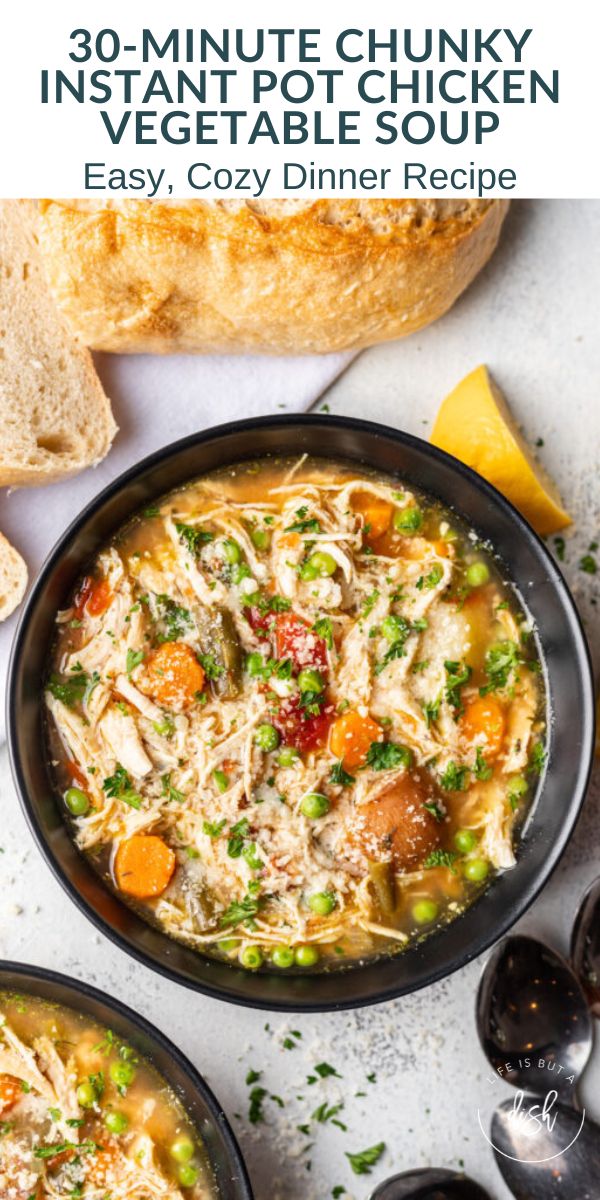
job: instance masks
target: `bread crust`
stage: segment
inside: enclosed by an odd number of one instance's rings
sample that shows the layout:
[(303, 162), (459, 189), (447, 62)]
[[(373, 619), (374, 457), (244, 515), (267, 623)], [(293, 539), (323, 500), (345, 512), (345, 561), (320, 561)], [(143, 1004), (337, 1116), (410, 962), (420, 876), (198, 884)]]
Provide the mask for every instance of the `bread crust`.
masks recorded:
[(122, 352), (228, 352), (316, 353), (356, 349), (413, 332), (445, 313), (493, 253), (508, 206), (505, 200), (401, 200), (205, 201), (168, 202), (141, 200), (110, 202), (49, 200), (41, 201), (41, 243), (51, 286), (77, 337), (95, 349)]

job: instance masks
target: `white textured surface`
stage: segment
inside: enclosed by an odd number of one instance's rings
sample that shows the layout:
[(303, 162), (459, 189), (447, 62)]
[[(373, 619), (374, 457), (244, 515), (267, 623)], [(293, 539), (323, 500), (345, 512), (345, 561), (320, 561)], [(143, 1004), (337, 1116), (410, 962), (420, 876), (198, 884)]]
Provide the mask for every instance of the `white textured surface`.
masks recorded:
[[(477, 963), (424, 993), (360, 1013), (286, 1018), (225, 1007), (163, 980), (133, 962), (96, 933), (61, 892), (33, 846), (14, 797), (4, 753), (1, 764), (0, 951), (2, 955), (61, 969), (119, 996), (161, 1026), (199, 1066), (222, 1100), (246, 1153), (258, 1200), (326, 1200), (334, 1186), (342, 1183), (356, 1200), (366, 1200), (371, 1186), (389, 1173), (429, 1163), (454, 1165), (463, 1159), (467, 1170), (489, 1189), (492, 1200), (509, 1199), (477, 1126), (477, 1106), (487, 1114), (508, 1089), (497, 1083), (491, 1091), (474, 1030), (473, 998), (482, 963)], [(600, 363), (596, 305), (600, 281), (600, 204), (539, 202), (514, 206), (499, 255), (445, 321), (408, 341), (364, 353), (327, 396), (332, 411), (370, 417), (424, 434), (440, 398), (479, 360), (490, 364), (532, 441), (544, 437), (541, 453), (578, 521), (574, 534), (567, 539), (566, 573), (575, 588), (599, 661), (595, 598), (600, 580), (578, 570), (579, 556), (600, 532), (598, 472)], [(521, 926), (566, 950), (574, 909), (585, 886), (598, 873), (599, 772), (572, 843), (556, 875)], [(245, 1078), (248, 1067), (263, 1070), (262, 1084), (286, 1102), (285, 1108), (266, 1100), (267, 1125), (248, 1126)], [(387, 1152), (371, 1177), (353, 1177), (343, 1154), (384, 1140)], [(349, 1132), (314, 1122), (306, 1139), (295, 1130), (323, 1100), (346, 1102), (339, 1115)], [(600, 1055), (598, 1051), (583, 1091), (594, 1116), (600, 1119)], [(325, 1058), (344, 1076), (306, 1087), (306, 1074)], [(295, 1049), (284, 1050), (282, 1040), (291, 1029), (303, 1034)], [(310, 1141), (313, 1149), (299, 1157), (298, 1147)], [(365, 1081), (374, 1070), (376, 1083)]]

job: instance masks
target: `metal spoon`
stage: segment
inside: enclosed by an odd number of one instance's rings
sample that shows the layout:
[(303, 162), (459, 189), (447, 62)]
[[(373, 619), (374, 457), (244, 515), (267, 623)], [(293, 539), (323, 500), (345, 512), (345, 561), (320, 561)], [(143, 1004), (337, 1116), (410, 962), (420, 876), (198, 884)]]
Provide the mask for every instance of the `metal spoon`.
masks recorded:
[(490, 1200), (489, 1193), (464, 1175), (450, 1170), (427, 1168), (405, 1172), (392, 1177), (377, 1186), (371, 1194), (370, 1200)]
[[(567, 1105), (555, 1104), (551, 1115), (557, 1119), (551, 1129), (545, 1125), (542, 1132), (536, 1130), (534, 1139), (528, 1131), (526, 1122), (514, 1122), (514, 1102), (508, 1099), (498, 1107), (492, 1120), (491, 1139), (497, 1164), (505, 1182), (517, 1200), (597, 1200), (599, 1194), (600, 1164), (600, 1127)], [(540, 1107), (539, 1097), (524, 1097), (523, 1106), (528, 1112), (532, 1103)]]
[(600, 876), (586, 892), (577, 914), (573, 930), (571, 946), (571, 957), (574, 970), (587, 995), (589, 1004), (593, 1015), (600, 1018)]
[(477, 1029), (484, 1053), (499, 1076), (525, 1092), (546, 1094), (554, 1088), (562, 1100), (574, 1105), (576, 1084), (588, 1061), (592, 1046), (592, 1023), (585, 995), (576, 977), (564, 960), (543, 943), (527, 936), (513, 936), (502, 942), (486, 964), (479, 987), (476, 1008)]

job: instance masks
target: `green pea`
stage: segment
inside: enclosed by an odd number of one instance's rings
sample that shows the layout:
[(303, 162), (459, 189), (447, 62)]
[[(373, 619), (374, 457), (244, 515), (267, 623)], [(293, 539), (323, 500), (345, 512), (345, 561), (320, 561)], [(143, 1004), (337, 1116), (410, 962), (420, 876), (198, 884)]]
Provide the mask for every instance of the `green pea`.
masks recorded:
[(295, 948), (294, 956), (296, 964), (301, 967), (308, 967), (313, 966), (319, 961), (319, 951), (315, 946), (309, 945), (301, 945)]
[(396, 615), (390, 614), (384, 618), (381, 624), (381, 631), (387, 640), (393, 643), (405, 634), (406, 630), (406, 623)]
[(283, 767), (290, 767), (300, 757), (298, 751), (292, 747), (283, 747), (280, 752), (277, 759), (278, 766)]
[(96, 1091), (91, 1081), (84, 1081), (78, 1085), (76, 1092), (77, 1100), (80, 1106), (84, 1108), (92, 1107), (97, 1099)]
[(415, 921), (420, 925), (429, 924), (436, 920), (439, 910), (438, 905), (432, 900), (428, 899), (424, 899), (414, 903), (412, 910), (412, 915)]
[(271, 957), (274, 965), (279, 968), (284, 969), (290, 968), (294, 963), (295, 959), (294, 952), (290, 947), (284, 946), (278, 946), (273, 949)]
[(423, 515), (420, 509), (416, 506), (411, 506), (403, 509), (396, 510), (393, 523), (396, 530), (410, 534), (415, 532), (420, 529), (423, 521)]
[(113, 1134), (122, 1134), (128, 1128), (129, 1122), (127, 1116), (123, 1113), (118, 1111), (112, 1110), (105, 1115), (104, 1122), (107, 1129)]
[(319, 693), (323, 691), (324, 684), (321, 675), (317, 670), (311, 669), (304, 669), (299, 672), (298, 679), (298, 685), (301, 692), (314, 692)]
[(254, 737), (255, 744), (262, 750), (269, 753), (278, 747), (280, 739), (279, 734), (273, 725), (267, 723), (263, 723), (257, 727)]
[(218, 949), (222, 952), (228, 954), (238, 949), (240, 943), (239, 939), (230, 938), (228, 939), (221, 939), (217, 944)]
[(232, 538), (227, 538), (222, 543), (222, 550), (224, 558), (229, 564), (234, 565), (240, 563), (242, 556), (241, 548), (238, 542)]
[(135, 1076), (135, 1069), (132, 1063), (121, 1060), (117, 1060), (111, 1064), (109, 1071), (110, 1077), (112, 1081), (118, 1089), (125, 1089), (132, 1083)]
[(263, 551), (267, 550), (270, 544), (271, 536), (268, 530), (257, 528), (251, 529), (251, 539), (254, 545), (258, 550)]
[(463, 854), (468, 854), (474, 849), (477, 844), (477, 836), (472, 830), (466, 829), (458, 829), (454, 836), (454, 842), (458, 851)]
[(64, 797), (65, 804), (72, 815), (77, 816), (85, 815), (88, 811), (90, 806), (89, 798), (82, 789), (75, 787), (71, 787), (65, 792)]
[(190, 1163), (187, 1163), (180, 1166), (177, 1173), (179, 1182), (183, 1187), (193, 1187), (196, 1183), (199, 1175), (198, 1168)]
[(309, 560), (302, 564), (299, 573), (300, 579), (304, 581), (314, 581), (318, 576), (317, 568), (312, 565), (312, 560)]
[(335, 559), (330, 553), (324, 551), (320, 551), (313, 554), (309, 560), (309, 565), (316, 571), (316, 576), (325, 577), (329, 577), (333, 575), (337, 569), (338, 564)]
[(466, 581), (469, 587), (476, 588), (484, 585), (490, 580), (490, 571), (486, 563), (482, 561), (476, 561), (468, 566), (466, 573)]
[(473, 858), (464, 863), (463, 872), (466, 878), (473, 882), (481, 882), (487, 878), (489, 871), (489, 864), (486, 860)]
[(320, 793), (313, 792), (307, 794), (302, 800), (300, 807), (302, 814), (309, 819), (314, 820), (318, 819), (327, 814), (330, 808), (330, 803), (327, 797)]
[(336, 906), (336, 898), (334, 894), (330, 892), (323, 892), (311, 895), (308, 901), (309, 907), (314, 914), (320, 916), (329, 916)]
[(240, 964), (247, 969), (252, 970), (256, 970), (262, 965), (263, 957), (261, 950), (258, 946), (249, 945), (243, 948), (240, 953), (239, 958)]
[(186, 1135), (180, 1135), (172, 1142), (169, 1151), (171, 1157), (177, 1162), (181, 1164), (188, 1163), (194, 1155), (194, 1145), (191, 1139)]

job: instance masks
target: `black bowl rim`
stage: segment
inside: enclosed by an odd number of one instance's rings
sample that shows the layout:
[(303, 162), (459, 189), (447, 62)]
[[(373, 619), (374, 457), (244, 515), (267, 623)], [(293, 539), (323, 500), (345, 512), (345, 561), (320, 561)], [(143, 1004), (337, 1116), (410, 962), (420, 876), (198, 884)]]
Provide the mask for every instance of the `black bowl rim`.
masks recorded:
[(34, 989), (36, 980), (63, 987), (74, 996), (73, 1007), (77, 1012), (77, 1001), (79, 996), (112, 1009), (128, 1024), (141, 1031), (151, 1044), (156, 1043), (164, 1053), (174, 1060), (182, 1073), (186, 1075), (206, 1106), (225, 1145), (228, 1161), (236, 1176), (235, 1184), (239, 1186), (240, 1200), (255, 1200), (247, 1169), (237, 1140), (221, 1104), (198, 1070), (182, 1052), (165, 1034), (146, 1018), (133, 1010), (121, 1000), (83, 981), (48, 968), (10, 960), (0, 960), (0, 989), (3, 984), (3, 977), (8, 974), (16, 975), (24, 981), (24, 990), (29, 987)]
[[(570, 841), (586, 794), (594, 758), (595, 707), (592, 663), (582, 621), (562, 572), (539, 536), (509, 500), (479, 474), (458, 459), (421, 438), (383, 424), (342, 415), (311, 412), (249, 418), (211, 426), (158, 449), (121, 473), (92, 498), (66, 529), (47, 556), (30, 591), (15, 633), (9, 661), (6, 700), (6, 724), (10, 766), (21, 806), (34, 839), (52, 873), (81, 912), (123, 952), (164, 977), (209, 997), (256, 1010), (305, 1013), (348, 1010), (382, 1003), (423, 989), (455, 973), (495, 945), (528, 910), (550, 879)], [(142, 474), (190, 448), (236, 433), (295, 426), (346, 429), (380, 438), (420, 452), (455, 471), (505, 514), (542, 562), (566, 612), (581, 676), (583, 694), (580, 762), (560, 832), (537, 877), (508, 908), (505, 917), (489, 931), (473, 939), (451, 963), (432, 967), (415, 985), (395, 984), (382, 988), (376, 997), (361, 996), (326, 1002), (306, 1000), (301, 1002), (239, 996), (226, 987), (185, 977), (177, 969), (155, 959), (112, 928), (75, 887), (54, 856), (37, 821), (23, 778), (18, 747), (16, 697), (21, 648), (30, 614), (35, 608), (48, 576), (79, 529), (114, 496)], [(349, 975), (360, 972), (360, 967), (350, 968)], [(334, 448), (328, 456), (336, 457)]]

